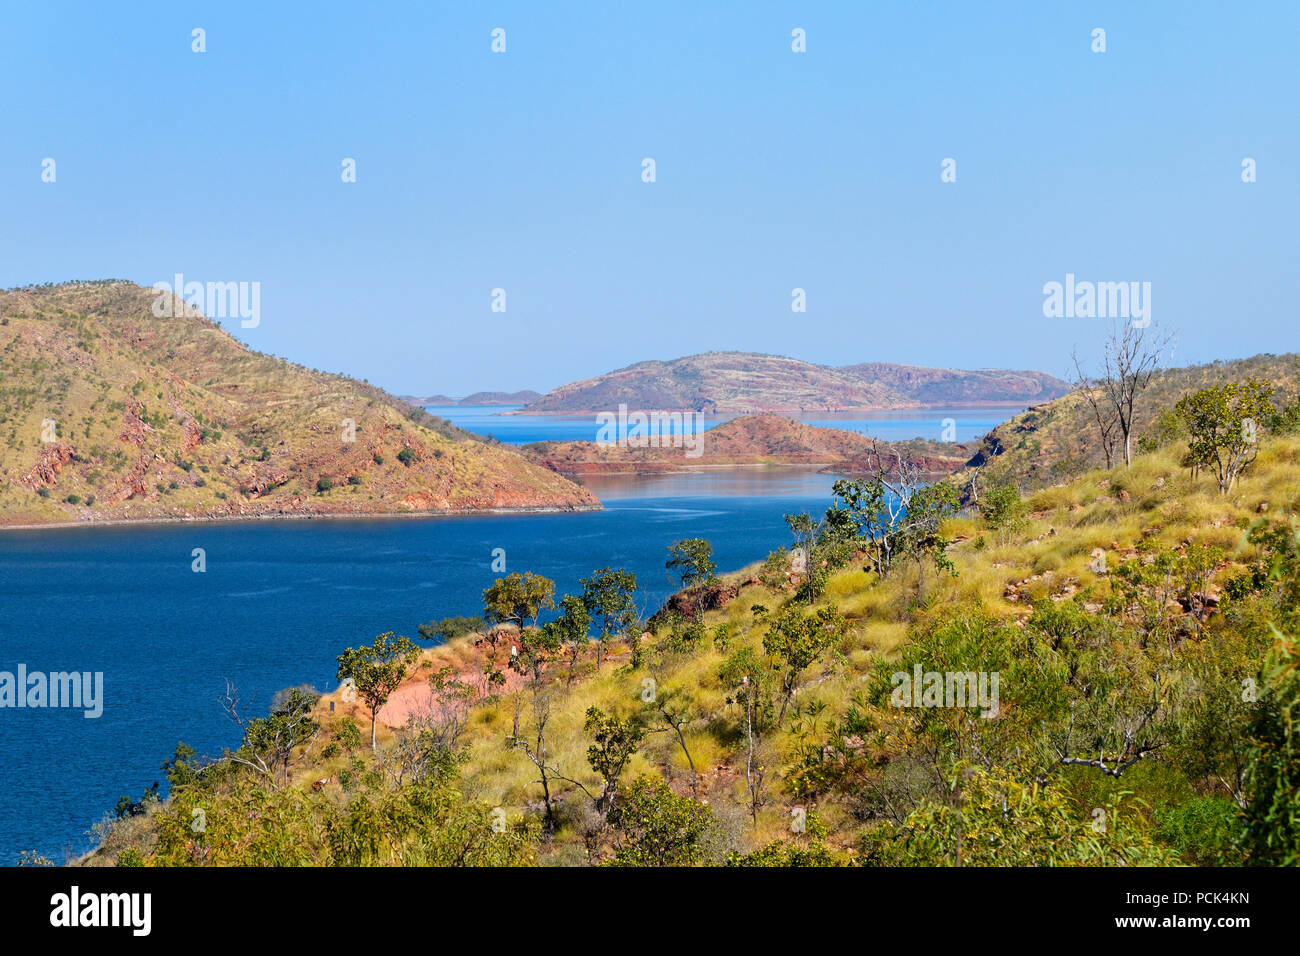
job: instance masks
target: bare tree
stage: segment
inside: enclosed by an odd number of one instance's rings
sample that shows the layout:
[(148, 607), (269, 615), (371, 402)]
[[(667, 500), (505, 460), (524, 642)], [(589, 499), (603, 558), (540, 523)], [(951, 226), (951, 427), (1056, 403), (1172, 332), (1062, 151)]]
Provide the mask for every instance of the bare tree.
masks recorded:
[(1131, 449), (1135, 407), (1138, 397), (1158, 370), (1161, 353), (1169, 346), (1173, 336), (1156, 332), (1153, 325), (1140, 326), (1133, 322), (1126, 322), (1120, 327), (1111, 329), (1105, 344), (1102, 372), (1098, 383), (1102, 393), (1102, 404), (1106, 414), (1113, 414), (1123, 442), (1125, 466), (1131, 466)]
[(1091, 409), (1098, 431), (1107, 469), (1112, 469), (1116, 442), (1115, 430), (1118, 424), (1118, 417), (1110, 403), (1102, 397), (1098, 384), (1085, 374), (1076, 349), (1071, 354), (1076, 374), (1075, 387), (1084, 397)]
[(298, 688), (291, 689), (283, 701), (265, 718), (249, 718), (244, 714), (241, 699), (235, 685), (227, 678), (225, 695), (218, 700), (227, 717), (243, 730), (243, 740), (239, 749), (233, 752), (227, 751), (222, 760), (243, 765), (264, 776), (276, 787), (288, 784), (292, 767), (306, 757), (319, 731), (319, 725), (313, 716), (318, 695), (304, 692)]
[(534, 684), (532, 700), (533, 724), (536, 738), (532, 742), (516, 733), (512, 739), (515, 748), (521, 750), (538, 771), (540, 776), (536, 782), (542, 785), (544, 804), (544, 831), (548, 834), (555, 832), (557, 824), (553, 806), (554, 800), (551, 791), (551, 777), (568, 780), (559, 774), (554, 767), (548, 765), (548, 752), (546, 730), (550, 715), (550, 692), (546, 689)]

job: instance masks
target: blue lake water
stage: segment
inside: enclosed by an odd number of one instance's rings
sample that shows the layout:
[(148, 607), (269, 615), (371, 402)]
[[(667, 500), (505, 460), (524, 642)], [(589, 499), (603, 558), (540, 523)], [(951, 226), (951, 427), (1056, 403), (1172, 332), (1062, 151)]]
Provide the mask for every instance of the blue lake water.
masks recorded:
[[(946, 421), (951, 419), (955, 434), (954, 441), (963, 442), (980, 437), (997, 425), (1024, 409), (1016, 408), (925, 409), (888, 412), (812, 412), (796, 417), (808, 424), (847, 430), (889, 441), (906, 440), (919, 437), (943, 441)], [(595, 441), (599, 427), (594, 416), (542, 416), (505, 414), (523, 406), (426, 406), (426, 410), (476, 434), (489, 435), (507, 444), (524, 444), (544, 440), (567, 441), (578, 440)], [(706, 417), (701, 422), (702, 429), (707, 430), (725, 421), (729, 417)]]
[[(0, 671), (103, 671), (105, 709), (97, 720), (70, 710), (0, 709), (0, 864), (12, 864), (20, 851), (35, 849), (58, 862), (89, 847), (85, 831), (126, 792), (136, 797), (161, 776), (159, 766), (180, 739), (206, 754), (237, 743), (240, 736), (216, 703), (229, 677), (262, 714), (275, 690), (302, 682), (333, 688), (336, 654), (388, 630), (416, 637), (418, 624), (446, 615), (479, 613), (481, 593), (497, 576), (490, 568), (493, 548), (505, 548), (508, 571), (532, 570), (555, 579), (560, 592), (577, 590), (579, 578), (604, 565), (629, 568), (637, 574), (644, 611), (654, 611), (674, 587), (664, 567), (667, 545), (682, 537), (709, 538), (721, 569), (739, 568), (789, 540), (782, 514), (827, 507), (832, 476), (790, 469), (746, 469), (648, 478), (603, 478), (590, 483), (607, 510), (580, 514), (430, 518), (280, 520), (0, 532)], [(206, 549), (207, 572), (191, 571), (193, 548)]]
[[(668, 544), (683, 537), (706, 537), (722, 570), (745, 566), (790, 540), (783, 514), (826, 509), (834, 476), (787, 468), (744, 468), (679, 475), (593, 477), (585, 480), (607, 510), (580, 514), (423, 518), (282, 520), (144, 525), (0, 533), (0, 670), (103, 672), (103, 716), (89, 720), (78, 710), (0, 708), (0, 865), (12, 864), (21, 850), (35, 850), (59, 862), (91, 847), (86, 831), (126, 793), (136, 797), (162, 776), (159, 766), (180, 739), (207, 755), (238, 744), (239, 734), (216, 703), (228, 677), (260, 715), (277, 689), (306, 682), (326, 691), (335, 686), (335, 656), (387, 630), (416, 637), (418, 625), (435, 618), (481, 612), (481, 592), (499, 575), (491, 570), (493, 548), (506, 549), (507, 571), (533, 570), (555, 580), (560, 593), (577, 591), (579, 578), (602, 566), (625, 567), (638, 575), (642, 613), (649, 614), (675, 588), (664, 566)], [(549, 438), (595, 438), (593, 420), (497, 415), (498, 407), (431, 409), (468, 429), (517, 444)], [(807, 419), (889, 438), (936, 434), (943, 417), (957, 419), (959, 440), (975, 437), (1012, 414), (1007, 410), (956, 410), (860, 419)], [(206, 550), (206, 573), (190, 570), (195, 547)]]

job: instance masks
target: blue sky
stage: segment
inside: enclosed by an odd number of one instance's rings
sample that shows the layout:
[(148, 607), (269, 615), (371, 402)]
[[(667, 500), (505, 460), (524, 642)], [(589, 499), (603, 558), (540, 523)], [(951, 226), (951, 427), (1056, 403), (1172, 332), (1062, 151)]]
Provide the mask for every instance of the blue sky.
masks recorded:
[[(551, 387), (638, 361), (723, 349), (776, 352), (830, 365), (879, 360), (952, 367), (1020, 367), (1065, 374), (1072, 346), (1095, 355), (1104, 321), (1043, 318), (1043, 284), (1074, 272), (1080, 279), (1151, 282), (1154, 321), (1178, 332), (1177, 363), (1297, 349), (1300, 92), (1300, 3), (1268, 3), (440, 3), (306, 4), (296, 13), (265, 3), (13, 4), (0, 41), (4, 131), (0, 139), (0, 286), (99, 277), (261, 282), (261, 325), (232, 331), (253, 347), (408, 393)], [(342, 158), (356, 158), (357, 183), (340, 182)], [(790, 312), (792, 288), (807, 290), (807, 313)], [(1256, 159), (1258, 182), (1241, 182), (1242, 158)], [(191, 52), (192, 28), (206, 29), (207, 53)], [(490, 311), (492, 288), (506, 289), (507, 312)], [(793, 28), (806, 30), (807, 53), (790, 52)], [(957, 182), (939, 181), (944, 158), (957, 160)], [(641, 182), (642, 158), (655, 158), (657, 182)], [(57, 182), (41, 182), (43, 158), (56, 159)], [(490, 51), (494, 27), (506, 29), (506, 53)], [(1106, 53), (1090, 50), (1095, 27), (1106, 29)]]

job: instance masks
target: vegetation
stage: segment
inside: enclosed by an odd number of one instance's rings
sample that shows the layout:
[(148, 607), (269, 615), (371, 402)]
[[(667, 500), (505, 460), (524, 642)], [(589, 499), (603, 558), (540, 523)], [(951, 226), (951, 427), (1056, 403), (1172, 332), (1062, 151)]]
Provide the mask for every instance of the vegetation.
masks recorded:
[(158, 293), (127, 282), (111, 281), (25, 288), (0, 293), (0, 526), (103, 519), (215, 518), (273, 514), (399, 513), (515, 507), (595, 507), (595, 497), (556, 473), (415, 409), (374, 386), (249, 350), (213, 322), (195, 313), (158, 319), (151, 310)]
[[(127, 813), (107, 821), (92, 863), (700, 865), (768, 866), (909, 865), (1294, 865), (1300, 861), (1300, 682), (1295, 635), (1300, 634), (1300, 442), (1284, 403), (1248, 379), (1234, 391), (1203, 383), (1164, 428), (1144, 430), (1130, 462), (1032, 490), (982, 466), (969, 507), (959, 506), (956, 483), (913, 485), (893, 469), (839, 483), (824, 515), (791, 516), (792, 545), (758, 566), (718, 576), (707, 540), (675, 541), (666, 560), (686, 589), (624, 648), (607, 639), (635, 629), (635, 581), (614, 567), (595, 570), (579, 594), (556, 596), (553, 582), (529, 573), (504, 576), (484, 593), (486, 633), (429, 625), (444, 642), (418, 654), (389, 636), (340, 658), (340, 676), (377, 668), (372, 695), (351, 703), (338, 691), (317, 701), (304, 689), (282, 696), (265, 724), (247, 721), (239, 751), (206, 761), (180, 750), (166, 768), (170, 797), (126, 800)], [(1206, 439), (1234, 455), (1238, 421), (1255, 420), (1254, 442), (1226, 487), (1214, 464), (1188, 468)], [(499, 670), (493, 633), (506, 628), (514, 654)], [(405, 704), (386, 721), (374, 717), (399, 684)], [(371, 716), (372, 748), (363, 748), (355, 720)]]

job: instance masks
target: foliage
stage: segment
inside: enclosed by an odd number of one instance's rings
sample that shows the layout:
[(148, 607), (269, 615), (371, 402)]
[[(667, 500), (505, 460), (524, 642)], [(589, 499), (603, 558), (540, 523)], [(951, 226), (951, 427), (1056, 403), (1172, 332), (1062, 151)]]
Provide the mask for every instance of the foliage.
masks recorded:
[(371, 715), (371, 748), (376, 745), (376, 726), (377, 713), (394, 690), (401, 685), (411, 664), (418, 654), (419, 648), (407, 638), (387, 632), (378, 636), (372, 646), (346, 649), (337, 659), (338, 664), (337, 677), (341, 680), (351, 680), (368, 707)]
[(642, 775), (628, 786), (619, 803), (610, 810), (609, 821), (617, 831), (617, 849), (611, 865), (664, 867), (697, 865), (702, 860), (706, 837), (715, 823), (708, 807), (690, 798), (676, 795), (665, 782)]
[(587, 760), (591, 767), (603, 780), (603, 789), (596, 802), (599, 810), (606, 811), (613, 806), (617, 794), (621, 775), (628, 761), (637, 750), (646, 735), (646, 729), (634, 718), (621, 718), (615, 715), (608, 714), (596, 707), (592, 707), (587, 710), (584, 731), (592, 736), (594, 743), (587, 749)]
[(717, 565), (712, 560), (712, 545), (703, 538), (690, 538), (676, 541), (669, 546), (669, 559), (665, 565), (668, 570), (678, 569), (683, 586), (688, 588), (714, 580)]
[(1212, 469), (1217, 478), (1220, 491), (1226, 494), (1258, 456), (1262, 429), (1276, 414), (1271, 402), (1273, 385), (1253, 380), (1241, 384), (1233, 382), (1213, 385), (1180, 399), (1175, 407), (1190, 434), (1187, 463), (1190, 467)]
[(1004, 546), (1009, 544), (1011, 537), (1025, 525), (1024, 508), (1019, 492), (1014, 485), (1004, 484), (987, 490), (980, 495), (978, 506), (980, 513), (990, 530), (996, 533)]

